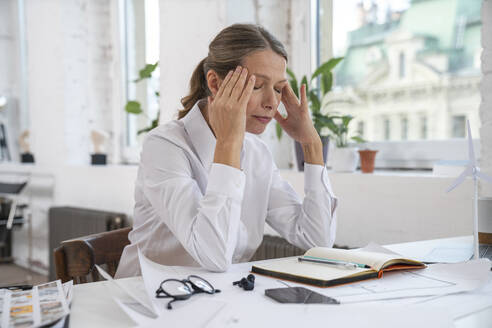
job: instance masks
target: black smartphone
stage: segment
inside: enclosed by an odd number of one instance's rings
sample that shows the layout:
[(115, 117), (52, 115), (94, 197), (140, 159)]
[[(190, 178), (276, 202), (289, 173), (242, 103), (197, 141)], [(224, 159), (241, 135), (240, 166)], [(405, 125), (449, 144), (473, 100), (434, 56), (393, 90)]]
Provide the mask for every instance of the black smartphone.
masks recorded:
[(265, 295), (281, 303), (311, 304), (340, 304), (340, 302), (335, 299), (318, 293), (303, 287), (284, 287), (286, 288), (265, 289)]

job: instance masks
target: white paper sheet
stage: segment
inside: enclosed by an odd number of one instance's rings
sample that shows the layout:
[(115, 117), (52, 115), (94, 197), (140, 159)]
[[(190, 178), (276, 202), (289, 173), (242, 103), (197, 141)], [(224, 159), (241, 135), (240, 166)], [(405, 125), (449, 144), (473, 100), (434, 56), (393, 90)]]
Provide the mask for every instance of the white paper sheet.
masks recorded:
[(452, 322), (445, 312), (417, 306), (410, 307), (380, 306), (338, 306), (309, 304), (311, 305), (273, 304), (261, 304), (245, 307), (241, 304), (229, 304), (209, 323), (205, 327), (210, 328), (227, 327), (242, 328), (271, 326), (284, 328), (315, 327), (341, 327), (346, 328), (357, 327), (400, 328), (433, 327), (437, 328), (454, 327)]
[(111, 284), (122, 291), (130, 298), (141, 304), (147, 311), (140, 313), (143, 315), (155, 318), (158, 316), (157, 314), (151, 305), (148, 299), (143, 298), (139, 295), (126, 284), (118, 280), (114, 280), (111, 276), (98, 265), (95, 265), (99, 273), (104, 278)]
[(420, 270), (398, 271), (385, 273), (381, 279), (377, 279), (362, 281), (358, 283), (326, 289), (318, 289), (327, 296), (334, 297), (344, 304), (387, 299), (395, 299), (442, 295), (472, 291), (485, 285), (490, 280), (490, 261), (486, 259), (480, 259), (461, 263), (451, 264), (438, 264), (430, 265), (425, 269)]
[(421, 260), (427, 263), (457, 263), (470, 260), (473, 255), (473, 244), (469, 244), (459, 243), (459, 244), (443, 246), (444, 247), (437, 247), (433, 249), (426, 255)]

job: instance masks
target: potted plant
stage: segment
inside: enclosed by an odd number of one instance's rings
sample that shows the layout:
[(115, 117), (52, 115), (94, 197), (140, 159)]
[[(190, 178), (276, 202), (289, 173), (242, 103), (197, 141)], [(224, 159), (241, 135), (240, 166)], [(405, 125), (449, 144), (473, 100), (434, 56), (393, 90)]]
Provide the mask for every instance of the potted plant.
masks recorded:
[(362, 173), (373, 173), (375, 165), (375, 158), (378, 151), (377, 150), (373, 150), (366, 148), (367, 149), (358, 150), (360, 159), (360, 168)]
[[(151, 130), (159, 125), (160, 109), (157, 113), (156, 117), (153, 119), (148, 116), (143, 109), (140, 102), (133, 100), (129, 100), (125, 106), (125, 111), (128, 113), (138, 115), (142, 114), (146, 116), (150, 121), (150, 125), (141, 129), (137, 131), (137, 135)], [(147, 64), (144, 68), (139, 71), (139, 78), (138, 78), (132, 82), (137, 83), (143, 80), (151, 78), (152, 74), (158, 66), (158, 61), (154, 64)], [(159, 91), (154, 91), (155, 96), (158, 98), (160, 97)]]
[[(286, 70), (289, 77), (289, 82), (291, 87), (298, 98), (301, 84), (306, 84), (306, 92), (309, 102), (309, 106), (312, 116), (314, 126), (320, 136), (323, 146), (323, 154), (325, 165), (327, 160), (328, 154), (329, 136), (327, 132), (327, 123), (330, 117), (321, 113), (321, 108), (322, 100), (329, 91), (331, 91), (333, 82), (333, 75), (332, 71), (337, 64), (344, 58), (343, 57), (333, 58), (321, 64), (314, 72), (309, 80), (309, 82), (305, 74), (302, 78), (300, 84), (294, 73), (289, 69)], [(299, 170), (303, 172), (304, 166), (304, 156), (301, 145), (297, 142), (295, 143), (296, 153), (296, 157)], [(282, 135), (282, 129), (277, 122), (276, 129), (278, 139), (280, 139)], [(319, 80), (319, 88), (313, 88), (312, 83)]]
[(334, 115), (332, 116), (327, 116), (326, 123), (330, 135), (335, 142), (335, 147), (333, 150), (333, 154), (331, 158), (332, 170), (339, 172), (354, 172), (356, 169), (358, 161), (357, 148), (349, 147), (349, 139), (358, 143), (364, 142), (366, 141), (359, 136), (348, 137), (348, 131), (349, 123), (353, 120), (353, 116), (349, 115)]

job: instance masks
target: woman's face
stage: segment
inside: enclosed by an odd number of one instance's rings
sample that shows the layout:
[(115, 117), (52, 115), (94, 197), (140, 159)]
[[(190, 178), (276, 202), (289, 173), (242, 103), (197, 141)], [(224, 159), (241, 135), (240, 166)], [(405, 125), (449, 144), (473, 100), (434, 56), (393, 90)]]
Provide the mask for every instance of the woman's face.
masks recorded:
[(246, 131), (255, 134), (259, 134), (263, 132), (269, 122), (273, 119), (281, 98), (283, 88), (288, 83), (285, 77), (286, 67), (286, 60), (281, 56), (271, 50), (263, 50), (251, 54), (246, 57), (243, 62), (243, 67), (247, 68), (249, 76), (255, 75), (256, 80), (253, 92), (247, 106), (246, 116)]

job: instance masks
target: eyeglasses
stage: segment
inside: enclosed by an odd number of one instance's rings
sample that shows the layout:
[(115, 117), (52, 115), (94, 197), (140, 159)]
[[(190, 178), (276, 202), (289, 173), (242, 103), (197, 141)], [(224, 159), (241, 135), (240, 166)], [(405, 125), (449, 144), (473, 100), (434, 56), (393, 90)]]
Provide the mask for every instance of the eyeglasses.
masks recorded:
[(191, 275), (186, 279), (181, 280), (177, 279), (167, 279), (162, 282), (159, 287), (156, 291), (156, 298), (172, 298), (172, 300), (168, 303), (167, 308), (172, 309), (171, 303), (176, 301), (185, 300), (189, 299), (192, 295), (200, 293), (214, 294), (220, 292), (220, 290), (213, 287), (209, 282), (202, 278), (195, 275)]

